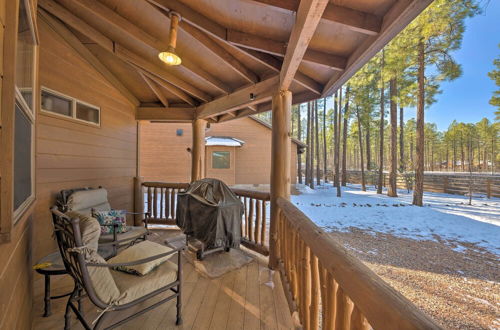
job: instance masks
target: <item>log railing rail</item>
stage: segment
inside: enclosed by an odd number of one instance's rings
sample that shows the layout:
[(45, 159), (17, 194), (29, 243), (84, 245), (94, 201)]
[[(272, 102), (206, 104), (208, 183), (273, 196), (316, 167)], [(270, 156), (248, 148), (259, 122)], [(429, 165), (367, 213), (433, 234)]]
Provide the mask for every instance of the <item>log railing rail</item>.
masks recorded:
[(242, 237), (242, 244), (247, 247), (266, 256), (269, 255), (269, 226), (268, 215), (269, 213), (267, 208), (270, 200), (270, 196), (269, 192), (265, 192), (234, 188), (232, 190), (240, 199), (244, 205), (244, 212), (241, 229)]
[(303, 329), (368, 329), (372, 327), (376, 329), (440, 329), (441, 327), (398, 292), (386, 283), (358, 259), (354, 257), (342, 246), (314, 223), (289, 201), (283, 198), (278, 198), (279, 216), (277, 220), (277, 240), (278, 266), (291, 309), (297, 311)]
[[(233, 191), (240, 199), (244, 206), (244, 212), (241, 229), (242, 237), (242, 244), (246, 247), (266, 256), (269, 255), (269, 215), (268, 208), (270, 197), (269, 192), (265, 192), (234, 188)], [(140, 178), (136, 178), (136, 212), (147, 212), (151, 215), (147, 223), (152, 224), (176, 225), (176, 201), (178, 191), (189, 188), (189, 183), (146, 182), (143, 182)], [(138, 219), (135, 223), (139, 223), (143, 219)]]

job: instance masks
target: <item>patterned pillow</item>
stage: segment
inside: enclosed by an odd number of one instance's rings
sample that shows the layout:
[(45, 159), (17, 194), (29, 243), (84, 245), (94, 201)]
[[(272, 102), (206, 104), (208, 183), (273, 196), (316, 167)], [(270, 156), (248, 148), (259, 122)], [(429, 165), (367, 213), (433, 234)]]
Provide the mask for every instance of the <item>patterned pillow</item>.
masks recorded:
[(92, 209), (92, 213), (93, 217), (97, 219), (101, 227), (101, 234), (105, 235), (113, 233), (113, 228), (112, 224), (116, 223), (118, 226), (116, 230), (117, 233), (123, 233), (127, 231), (126, 220), (126, 210), (115, 210), (103, 211)]

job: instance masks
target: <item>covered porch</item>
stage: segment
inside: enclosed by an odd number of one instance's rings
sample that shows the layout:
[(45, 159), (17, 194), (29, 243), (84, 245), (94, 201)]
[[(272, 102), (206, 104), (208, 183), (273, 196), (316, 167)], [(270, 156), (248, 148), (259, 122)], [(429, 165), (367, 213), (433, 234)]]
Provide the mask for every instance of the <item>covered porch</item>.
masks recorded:
[[(0, 329), (50, 329), (63, 328), (65, 301), (53, 301), (53, 316), (41, 317), (43, 278), (33, 273), (32, 265), (45, 255), (56, 251), (49, 209), (61, 189), (105, 186), (112, 208), (138, 212), (146, 210), (152, 215), (151, 224), (175, 225), (175, 204), (177, 191), (186, 187), (188, 182), (143, 182), (140, 171), (138, 121), (192, 122), (191, 182), (205, 177), (205, 130), (207, 126), (272, 110), (272, 143), (271, 188), (270, 193), (233, 189), (245, 205), (242, 229), (243, 246), (256, 255), (257, 261), (215, 280), (202, 277), (186, 262), (183, 279), (187, 288), (183, 300), (184, 328), (242, 329), (279, 328), (332, 329), (418, 329), (439, 328), (437, 324), (345, 250), (290, 202), (290, 119), (292, 105), (328, 95), (334, 92), (428, 5), (430, 0), (266, 1), (80, 0), (0, 0), (3, 39), (1, 132), (2, 153), (1, 157), (0, 286)], [(170, 302), (125, 324), (122, 328), (162, 329), (174, 327), (174, 302)], [(26, 108), (30, 136), (16, 135), (18, 105)], [(158, 59), (158, 52), (174, 49), (183, 62), (171, 67)], [(67, 277), (54, 284), (54, 290), (63, 293), (71, 287), (71, 279)], [(19, 150), (30, 160), (24, 172), (15, 160)], [(161, 242), (168, 232), (154, 230), (148, 239)], [(84, 305), (90, 318), (97, 314), (95, 306)], [(25, 183), (24, 196), (14, 189), (18, 182)], [(141, 216), (128, 219), (129, 224), (141, 225)]]

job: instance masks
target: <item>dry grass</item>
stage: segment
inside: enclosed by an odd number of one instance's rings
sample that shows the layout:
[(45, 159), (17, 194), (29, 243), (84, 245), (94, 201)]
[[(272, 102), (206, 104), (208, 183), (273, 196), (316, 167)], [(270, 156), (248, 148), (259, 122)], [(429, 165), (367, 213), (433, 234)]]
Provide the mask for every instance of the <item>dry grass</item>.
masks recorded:
[(445, 241), (435, 235), (436, 241), (418, 241), (382, 233), (372, 234), (353, 227), (349, 233), (333, 232), (332, 236), (368, 265), (372, 270), (447, 329), (500, 329), (500, 257), (483, 249), (468, 243)]

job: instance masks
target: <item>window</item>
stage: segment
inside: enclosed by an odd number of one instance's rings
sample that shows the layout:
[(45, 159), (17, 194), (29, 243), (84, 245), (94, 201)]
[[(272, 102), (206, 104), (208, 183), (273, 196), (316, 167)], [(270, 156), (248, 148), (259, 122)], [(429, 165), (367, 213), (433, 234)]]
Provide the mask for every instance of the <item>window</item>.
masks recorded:
[(216, 151), (212, 152), (212, 168), (217, 169), (229, 169), (230, 167), (230, 152), (228, 151)]
[(34, 127), (35, 116), (33, 94), (35, 59), (34, 54), (35, 39), (34, 28), (30, 11), (30, 3), (26, 0), (21, 0), (19, 6), (18, 28), (16, 52), (15, 93), (13, 146), (14, 165), (13, 172), (13, 218), (15, 223), (22, 214), (31, 204), (34, 199)]
[(42, 86), (41, 99), (41, 108), (43, 112), (47, 112), (79, 121), (89, 123), (95, 125), (100, 126), (100, 108), (81, 101), (77, 99), (46, 88)]

